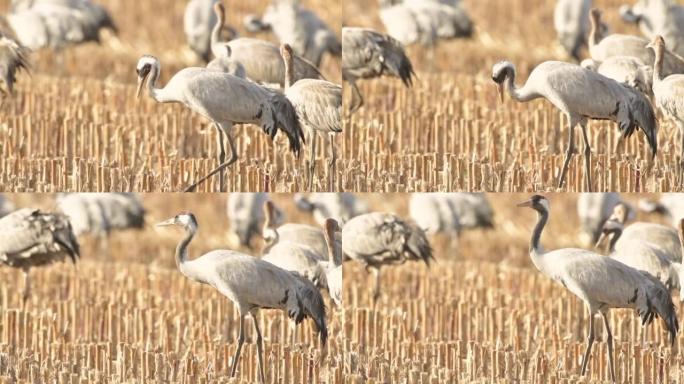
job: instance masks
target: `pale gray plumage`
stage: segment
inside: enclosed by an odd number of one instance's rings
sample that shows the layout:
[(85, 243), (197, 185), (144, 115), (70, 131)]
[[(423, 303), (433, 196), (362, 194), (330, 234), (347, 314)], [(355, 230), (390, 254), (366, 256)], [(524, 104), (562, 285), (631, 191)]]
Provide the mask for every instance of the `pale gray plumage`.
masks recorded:
[(587, 36), (589, 32), (589, 14), (592, 4), (592, 0), (557, 0), (554, 12), (554, 26), (560, 43), (569, 55), (576, 60), (580, 61), (580, 51), (587, 43)]
[(244, 247), (250, 247), (252, 242), (252, 238), (261, 235), (263, 226), (267, 225), (269, 221), (274, 223), (275, 226), (279, 225), (284, 220), (284, 214), (281, 210), (274, 206), (272, 217), (267, 218), (264, 213), (264, 207), (270, 199), (267, 193), (230, 193), (227, 198), (226, 211), (229, 223), (228, 228), (230, 241), (234, 244)]
[[(287, 136), (290, 149), (297, 156), (304, 140), (302, 130), (294, 108), (288, 99), (283, 95), (238, 77), (204, 68), (185, 68), (174, 75), (164, 88), (155, 88), (161, 69), (159, 60), (151, 56), (143, 56), (139, 61), (136, 68), (138, 75), (138, 95), (147, 82), (147, 90), (151, 98), (160, 103), (179, 102), (195, 112), (211, 120), (219, 133), (219, 166), (188, 188), (188, 192), (218, 172), (220, 189), (224, 188), (224, 169), (233, 164), (239, 157), (233, 138), (233, 124), (252, 123), (261, 126), (264, 132), (273, 139), (279, 130)], [(225, 160), (224, 135), (227, 139), (230, 151), (230, 160)]]
[(684, 267), (681, 263), (672, 261), (671, 256), (658, 244), (639, 238), (623, 238), (623, 246), (620, 251), (615, 248), (615, 245), (622, 237), (624, 226), (617, 217), (613, 217), (604, 223), (601, 236), (596, 243), (596, 248), (600, 247), (602, 243), (608, 240), (608, 249), (610, 257), (640, 271), (647, 272), (656, 278), (661, 282), (670, 290), (678, 290), (680, 295), (680, 301), (684, 301), (684, 279)]
[(74, 232), (76, 236), (89, 235), (96, 237), (99, 242), (101, 252), (109, 252), (108, 245), (108, 238), (111, 232), (130, 229), (142, 229), (145, 222), (145, 210), (139, 198), (135, 194), (121, 193), (76, 193), (72, 194), (65, 194), (57, 196), (57, 209), (68, 217)]
[(668, 49), (676, 53), (681, 56), (684, 55), (684, 7), (671, 0), (638, 0), (632, 6), (624, 5), (620, 7), (620, 14), (623, 20), (629, 23), (636, 23), (646, 38), (651, 39), (658, 35), (663, 36), (668, 45)]
[(306, 195), (298, 193), (294, 195), (294, 200), (298, 209), (311, 213), (318, 224), (322, 226), (327, 218), (334, 218), (341, 226), (354, 217), (369, 212), (367, 204), (361, 199), (351, 193), (313, 193)]
[(336, 163), (335, 136), (342, 131), (341, 111), (342, 107), (342, 86), (321, 79), (305, 79), (295, 80), (294, 71), (294, 54), (291, 47), (287, 44), (282, 44), (280, 50), (285, 66), (285, 81), (284, 91), (285, 95), (295, 108), (299, 122), (303, 127), (310, 146), (308, 191), (312, 189), (315, 168), (316, 140), (316, 134), (320, 137), (324, 145), (330, 145), (329, 171), (330, 178), (327, 190), (334, 190), (335, 183)]
[(401, 43), (394, 38), (366, 28), (342, 27), (342, 71), (343, 79), (352, 86), (352, 100), (350, 108), (351, 113), (357, 110), (363, 105), (363, 98), (356, 83), (360, 79), (367, 79), (385, 76), (396, 77), (400, 79), (406, 87), (410, 87), (412, 83), (412, 78), (415, 74), (411, 62), (407, 56)]
[[(241, 64), (244, 68), (247, 78), (257, 83), (268, 85), (277, 85), (282, 88), (286, 79), (285, 66), (278, 46), (270, 42), (253, 38), (238, 38), (227, 41), (222, 40), (220, 33), (225, 21), (225, 9), (220, 2), (215, 4), (214, 9), (218, 20), (212, 32), (211, 45), (214, 56), (218, 58), (226, 55), (226, 46), (230, 47), (230, 56), (232, 60)], [(295, 55), (293, 59), (293, 75), (295, 81), (306, 78), (313, 79), (325, 79), (316, 66), (307, 60)]]
[(612, 79), (624, 85), (629, 86), (638, 90), (651, 99), (653, 99), (652, 83), (653, 79), (652, 72), (652, 68), (644, 63), (640, 59), (630, 56), (612, 56), (601, 62), (596, 62), (592, 59), (586, 59), (582, 61), (581, 66), (599, 73), (604, 76)]
[(105, 8), (88, 0), (15, 0), (12, 4), (12, 8), (7, 20), (15, 31), (21, 43), (31, 49), (36, 50), (41, 48), (62, 49), (70, 45), (79, 44), (92, 41), (100, 43), (100, 31), (107, 28), (116, 34), (118, 30), (109, 13)]
[[(679, 131), (680, 137), (680, 146), (679, 150), (680, 162), (680, 168), (684, 171), (684, 74), (674, 74), (666, 76), (664, 73), (665, 46), (665, 42), (661, 36), (656, 36), (653, 42), (646, 47), (655, 51), (655, 57), (652, 80), (653, 84), (652, 88), (655, 99), (655, 103), (665, 116), (675, 123)], [(679, 182), (684, 184), (684, 181)]]
[(0, 35), (0, 103), (4, 102), (5, 98), (14, 95), (14, 85), (16, 81), (16, 73), (22, 70), (28, 71), (30, 67), (28, 59), (29, 51), (16, 41), (7, 36)]
[(484, 229), (493, 228), (494, 224), (494, 212), (485, 193), (446, 193), (442, 195), (456, 215), (458, 216), (461, 227), (465, 229), (486, 228)]
[(74, 264), (79, 257), (79, 245), (66, 216), (42, 212), (36, 209), (24, 208), (13, 212), (0, 219), (0, 264), (22, 269), (24, 273), (25, 284), (23, 294), (24, 303), (28, 298), (30, 290), (29, 269), (33, 267), (42, 266), (63, 261), (68, 257)]
[(269, 249), (268, 253), (263, 256), (262, 260), (269, 262), (285, 270), (295, 272), (311, 281), (317, 288), (322, 289), (327, 287), (325, 267), (318, 258), (314, 250), (310, 247), (304, 244), (288, 241), (278, 241)]
[(261, 17), (250, 15), (245, 18), (245, 27), (253, 32), (272, 30), (282, 44), (287, 44), (291, 46), (296, 54), (306, 59), (318, 67), (321, 63), (323, 55), (327, 52), (335, 56), (341, 56), (341, 44), (334, 32), (312, 11), (303, 7), (295, 0), (273, 0)]
[(684, 218), (684, 200), (681, 193), (663, 193), (660, 197), (659, 201), (641, 200), (639, 202), (639, 208), (645, 212), (658, 213), (663, 215), (670, 219), (672, 226), (677, 227), (680, 225), (680, 220)]
[[(287, 223), (283, 224), (280, 211), (272, 201), (266, 201), (263, 205), (263, 213), (264, 219), (263, 224), (262, 235), (266, 245), (262, 253), (268, 253), (271, 247), (280, 241), (285, 241), (307, 245), (319, 256), (321, 261), (328, 260), (329, 249), (329, 245), (324, 232), (320, 227), (304, 224), (296, 223)], [(334, 245), (337, 252), (341, 252), (341, 239), (338, 232), (334, 234), (335, 241)], [(325, 225), (325, 219), (320, 225)]]
[(218, 0), (190, 0), (186, 6), (184, 14), (184, 29), (188, 46), (200, 57), (206, 62), (210, 61), (211, 53), (211, 34), (213, 29), (216, 24), (217, 20), (213, 7)]
[(236, 60), (231, 57), (232, 53), (231, 47), (227, 43), (225, 46), (226, 52), (226, 56), (218, 57), (210, 61), (207, 65), (207, 69), (225, 73), (245, 79), (247, 79), (247, 75), (244, 66), (240, 62)]
[[(646, 48), (648, 41), (644, 38), (630, 35), (618, 34), (611, 34), (604, 37), (598, 30), (601, 24), (601, 12), (597, 9), (592, 9), (590, 13), (591, 27), (589, 38), (589, 50), (592, 59), (600, 63), (613, 56), (627, 56), (634, 57), (649, 66), (654, 65), (655, 57), (654, 52)], [(663, 73), (665, 76), (677, 73), (684, 73), (684, 59), (666, 50), (664, 54), (663, 63)]]
[(636, 238), (656, 244), (665, 251), (665, 254), (673, 261), (682, 263), (682, 251), (678, 233), (676, 229), (666, 226), (654, 223), (640, 222), (635, 222), (625, 228), (620, 238), (615, 245), (615, 250), (628, 252), (630, 249), (630, 242), (625, 239)]
[(590, 315), (588, 344), (582, 361), (581, 374), (585, 375), (589, 356), (594, 339), (594, 323), (593, 318), (598, 312), (602, 315), (608, 336), (608, 353), (611, 378), (615, 382), (615, 374), (613, 352), (613, 339), (607, 316), (608, 311), (612, 308), (634, 308), (642, 319), (642, 325), (650, 323), (654, 317), (662, 317), (670, 336), (670, 343), (674, 343), (679, 327), (674, 305), (666, 287), (655, 278), (615, 260), (587, 250), (567, 248), (544, 253), (540, 243), (541, 234), (549, 218), (549, 202), (544, 196), (535, 195), (529, 200), (518, 205), (534, 209), (538, 215), (538, 221), (532, 235), (529, 248), (531, 260), (538, 270), (548, 277), (558, 282), (584, 302)]
[(14, 203), (10, 200), (6, 198), (6, 196), (0, 194), (0, 218), (4, 217), (12, 212), (16, 209)]
[(373, 297), (374, 302), (378, 299), (380, 286), (380, 268), (384, 266), (403, 264), (408, 261), (423, 261), (428, 265), (433, 258), (432, 249), (423, 230), (414, 223), (403, 219), (391, 213), (374, 212), (357, 216), (348, 221), (342, 228), (342, 246), (343, 254), (371, 269), (375, 275), (375, 287)]
[(583, 133), (585, 165), (585, 189), (590, 192), (592, 188), (590, 162), (591, 151), (588, 138), (587, 125), (589, 119), (606, 119), (616, 122), (621, 132), (621, 140), (632, 135), (638, 127), (645, 135), (653, 156), (657, 154), (657, 140), (658, 126), (655, 114), (649, 100), (640, 92), (599, 74), (573, 64), (555, 61), (546, 61), (534, 68), (524, 86), (519, 88), (515, 83), (516, 73), (514, 65), (506, 60), (493, 65), (492, 78), (499, 86), (499, 92), (503, 101), (504, 86), (515, 101), (524, 102), (543, 97), (566, 114), (569, 124), (569, 142), (558, 185), (559, 188), (563, 186), (567, 172), (570, 158), (574, 151), (574, 129), (579, 123)]
[(603, 225), (611, 216), (616, 205), (621, 202), (619, 193), (580, 193), (577, 199), (577, 212), (580, 222), (580, 232), (582, 237), (588, 237), (588, 242), (594, 245), (601, 235), (602, 231)]
[(264, 371), (263, 340), (256, 316), (259, 309), (278, 309), (283, 311), (298, 324), (307, 317), (313, 320), (319, 332), (320, 342), (324, 346), (327, 340), (326, 312), (323, 298), (313, 284), (297, 274), (282, 269), (266, 261), (231, 250), (214, 250), (193, 260), (188, 260), (188, 247), (198, 229), (196, 218), (190, 213), (182, 213), (157, 225), (159, 226), (177, 225), (185, 229), (186, 235), (176, 248), (176, 262), (180, 272), (191, 280), (211, 286), (232, 301), (240, 315), (240, 326), (237, 349), (232, 360), (231, 377), (234, 377), (244, 341), (244, 317), (248, 314), (252, 317), (257, 337), (259, 380), (263, 383), (265, 379)]
[(428, 234), (433, 235), (438, 233), (453, 236), (458, 236), (462, 228), (458, 215), (454, 208), (449, 202), (445, 195), (441, 193), (412, 193), (409, 200), (409, 214), (412, 220)]
[(468, 14), (460, 2), (446, 2), (435, 0), (412, 0), (394, 1), (380, 0), (380, 17), (389, 35), (395, 38), (405, 45), (417, 43), (429, 46), (435, 44), (438, 39), (449, 39), (461, 37), (470, 37), (473, 32), (473, 24)]

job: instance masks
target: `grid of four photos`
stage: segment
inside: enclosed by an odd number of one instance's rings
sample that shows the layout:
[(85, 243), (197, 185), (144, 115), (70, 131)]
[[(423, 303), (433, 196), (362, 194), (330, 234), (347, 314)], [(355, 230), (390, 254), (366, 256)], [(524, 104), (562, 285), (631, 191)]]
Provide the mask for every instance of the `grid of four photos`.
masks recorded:
[(671, 0), (0, 0), (0, 384), (16, 383), (684, 383), (684, 339), (679, 332), (684, 300), (684, 27), (684, 3)]

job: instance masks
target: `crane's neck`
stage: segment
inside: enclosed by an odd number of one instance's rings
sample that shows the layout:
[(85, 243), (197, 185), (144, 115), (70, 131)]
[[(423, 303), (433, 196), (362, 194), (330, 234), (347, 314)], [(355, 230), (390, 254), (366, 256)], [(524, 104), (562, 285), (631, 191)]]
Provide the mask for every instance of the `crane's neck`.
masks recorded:
[(293, 63), (293, 59), (292, 55), (288, 55), (283, 58), (284, 59), (285, 71), (285, 77), (284, 86), (285, 90), (289, 89), (292, 84), (294, 84), (294, 76)]
[(177, 268), (185, 275), (189, 277), (194, 279), (188, 268), (188, 249), (189, 245), (196, 233), (196, 228), (192, 227), (186, 228), (186, 235), (177, 246), (175, 256)]
[(147, 85), (148, 92), (151, 97), (156, 101), (161, 103), (174, 102), (175, 100), (167, 95), (165, 89), (157, 88), (157, 84), (160, 74), (161, 70), (161, 66), (158, 62), (156, 65), (153, 65), (148, 76)]
[(653, 84), (659, 83), (662, 79), (662, 72), (664, 57), (664, 46), (659, 44), (655, 45), (655, 56), (653, 72)]
[(611, 253), (615, 252), (616, 245), (622, 234), (622, 229), (618, 228), (617, 228), (612, 231), (612, 235), (610, 239), (609, 248), (609, 253)]
[(217, 15), (217, 21), (212, 30), (210, 38), (210, 47), (213, 54), (215, 58), (221, 57), (225, 55), (225, 51), (222, 47), (221, 36), (221, 31), (223, 28), (225, 15)]
[(328, 250), (328, 255), (329, 261), (332, 266), (337, 266), (341, 265), (341, 258), (337, 251), (335, 244), (335, 239), (334, 232), (326, 230), (326, 234), (325, 237), (326, 243)]
[(543, 257), (544, 253), (543, 249), (540, 244), (540, 239), (544, 228), (548, 220), (549, 215), (547, 210), (543, 210), (541, 211), (537, 211), (538, 215), (538, 220), (531, 237), (529, 249), (531, 259), (537, 268), (543, 271)]
[(529, 89), (527, 82), (523, 87), (517, 87), (515, 83), (517, 77), (516, 68), (510, 67), (506, 69), (507, 73), (504, 81), (507, 91), (511, 98), (519, 102), (526, 102), (535, 99), (541, 96), (536, 92)]
[(598, 45), (600, 41), (601, 41), (603, 37), (600, 32), (600, 20), (590, 15), (590, 25), (591, 23), (590, 31), (588, 37), (588, 44), (590, 52), (594, 46)]
[(279, 241), (279, 234), (276, 228), (269, 225), (264, 225), (262, 232), (262, 237), (264, 238), (265, 244), (264, 249), (263, 247), (262, 254), (264, 255), (270, 252), (270, 251)]

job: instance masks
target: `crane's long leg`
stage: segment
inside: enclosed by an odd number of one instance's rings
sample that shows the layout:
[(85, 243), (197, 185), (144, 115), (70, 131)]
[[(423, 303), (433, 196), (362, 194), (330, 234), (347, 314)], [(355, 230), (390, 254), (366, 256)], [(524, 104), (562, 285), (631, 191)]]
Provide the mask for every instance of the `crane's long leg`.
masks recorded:
[(24, 281), (24, 288), (22, 296), (22, 305), (25, 307), (30, 294), (30, 284), (29, 269), (23, 269)]
[(585, 148), (584, 147), (585, 167), (585, 174), (586, 188), (587, 192), (592, 192), (591, 164), (591, 150), (587, 130), (587, 124), (584, 120), (581, 124), (582, 131)]
[(230, 376), (231, 378), (234, 377), (236, 372), (239, 361), (241, 350), (245, 340), (244, 331), (244, 315), (240, 314), (239, 327), (238, 345), (234, 356), (232, 360), (232, 364)]
[(330, 134), (329, 138), (330, 146), (331, 157), (329, 161), (329, 168), (330, 182), (329, 191), (333, 193), (335, 188), (336, 166), (336, 161), (337, 159), (335, 145), (335, 138), (334, 134)]
[(607, 331), (607, 338), (608, 350), (609, 364), (611, 379), (614, 383), (616, 381), (615, 374), (614, 366), (613, 349), (613, 338), (612, 333), (610, 329), (609, 322), (606, 313), (602, 311), (601, 313), (606, 331)]
[(316, 144), (316, 135), (310, 135), (311, 139), (310, 147), (309, 168), (309, 178), (307, 188), (308, 192), (312, 192), (315, 167)]
[(261, 383), (265, 383), (264, 367), (263, 356), (264, 353), (263, 348), (263, 340), (261, 332), (258, 325), (258, 321), (254, 313), (250, 312), (253, 322), (255, 330), (257, 334), (257, 346), (258, 358), (259, 378)]
[[(224, 143), (223, 132), (219, 125), (215, 123), (214, 125), (218, 132), (217, 139), (219, 147), (219, 164), (223, 164), (225, 161), (225, 147)], [(219, 172), (219, 192), (225, 192), (225, 172)]]
[(222, 128), (226, 134), (231, 151), (231, 156), (229, 160), (221, 164), (209, 173), (193, 184), (185, 189), (185, 192), (193, 192), (196, 188), (199, 185), (217, 173), (222, 171), (229, 166), (236, 162), (238, 158), (237, 150), (234, 143), (233, 139), (230, 134), (229, 130), (222, 126)]
[(589, 321), (589, 333), (587, 341), (587, 346), (583, 358), (581, 368), (581, 375), (583, 376), (585, 375), (589, 357), (594, 339), (594, 323), (593, 314), (590, 310)]
[(573, 119), (569, 117), (569, 129), (568, 146), (566, 151), (566, 155), (561, 173), (560, 179), (559, 181), (558, 188), (562, 188), (565, 181), (570, 160), (575, 149), (574, 142), (574, 130), (576, 123)]
[(350, 110), (350, 114), (355, 112), (360, 108), (363, 106), (364, 102), (363, 96), (361, 94), (355, 82), (349, 82), (352, 88), (351, 87), (352, 95), (352, 100)]

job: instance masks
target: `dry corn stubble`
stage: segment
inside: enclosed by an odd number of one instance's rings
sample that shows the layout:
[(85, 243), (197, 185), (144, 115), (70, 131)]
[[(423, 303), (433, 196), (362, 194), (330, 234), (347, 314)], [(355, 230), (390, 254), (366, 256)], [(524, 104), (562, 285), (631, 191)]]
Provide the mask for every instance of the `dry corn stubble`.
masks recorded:
[[(115, 233), (110, 242), (110, 255), (97, 254), (97, 245), (88, 238), (82, 242), (82, 259), (75, 267), (68, 263), (32, 269), (32, 293), (26, 310), (21, 309), (21, 272), (11, 268), (0, 268), (0, 345), (0, 382), (119, 383), (127, 382), (228, 383), (254, 383), (258, 377), (255, 338), (250, 319), (246, 319), (246, 339), (236, 379), (229, 380), (231, 358), (237, 345), (238, 315), (232, 303), (213, 288), (191, 281), (178, 271), (174, 262), (174, 248), (183, 236), (179, 230), (154, 228), (153, 223), (172, 217), (180, 211), (189, 210), (196, 214), (200, 227), (197, 237), (190, 246), (190, 258), (194, 258), (210, 250), (227, 248), (227, 220), (225, 216), (225, 195), (208, 195), (201, 199), (179, 194), (153, 194), (142, 196), (149, 213), (145, 230)], [(330, 333), (327, 357), (320, 361), (321, 353), (313, 323), (307, 320), (298, 326), (293, 344), (293, 330), (286, 315), (280, 311), (261, 310), (258, 317), (264, 338), (267, 383), (342, 383), (340, 314), (329, 302), (327, 319)], [(311, 217), (297, 210), (289, 195), (273, 195), (273, 199), (286, 213), (288, 220), (315, 225)], [(48, 209), (54, 205), (52, 195), (24, 194), (8, 196), (19, 206), (31, 206)], [(254, 241), (255, 251), (240, 250), (250, 254), (258, 254), (262, 241)]]
[[(535, 214), (528, 209), (516, 208), (514, 204), (530, 197), (523, 194), (498, 194), (489, 196), (495, 213), (495, 229), (466, 231), (453, 246), (450, 239), (440, 236), (431, 239), (437, 260), (429, 269), (421, 263), (383, 268), (381, 276), (381, 299), (374, 310), (371, 302), (373, 277), (355, 262), (345, 263), (345, 275), (344, 363), (352, 383), (377, 383), (392, 382), (429, 383), (458, 382), (466, 383), (515, 382), (544, 383), (609, 382), (605, 333), (600, 319), (596, 319), (596, 341), (593, 348), (587, 377), (580, 381), (579, 371), (586, 340), (588, 316), (582, 302), (564, 288), (536, 270), (528, 256), (529, 237), (535, 222)], [(667, 333), (658, 320), (642, 329), (638, 316), (631, 310), (611, 310), (609, 317), (615, 341), (616, 371), (618, 383), (681, 382), (684, 378), (682, 348), (684, 339), (678, 336), (674, 347), (670, 349)], [(576, 194), (550, 194), (551, 218), (541, 242), (547, 250), (581, 246), (577, 239)], [(371, 196), (373, 210), (394, 212), (407, 216), (408, 195), (378, 195)], [(625, 199), (634, 205), (642, 195), (625, 195)], [(656, 217), (641, 215), (636, 220), (662, 220)]]
[[(434, 51), (418, 46), (407, 47), (407, 52), (417, 70), (417, 78), (412, 88), (405, 88), (398, 79), (386, 78), (358, 82), (366, 104), (353, 115), (346, 117), (342, 158), (348, 163), (343, 167), (354, 170), (341, 186), (349, 190), (375, 192), (393, 192), (477, 190), (496, 192), (555, 191), (568, 140), (567, 118), (546, 100), (518, 103), (507, 97), (501, 105), (491, 77), (491, 66), (506, 58), (515, 64), (519, 73), (517, 82), (522, 84), (535, 66), (545, 60), (568, 60), (557, 44), (553, 24), (554, 1), (532, 0), (501, 0), (463, 1), (474, 20), (476, 30), (473, 39), (439, 42)], [(659, 154), (653, 163), (644, 135), (638, 132), (619, 151), (615, 149), (619, 132), (615, 122), (591, 121), (588, 128), (592, 152), (591, 166), (594, 191), (614, 191), (653, 192), (681, 190), (682, 176), (678, 166), (679, 132), (672, 122), (660, 118)], [(368, 5), (361, 1), (347, 1), (345, 5), (345, 25), (362, 26), (384, 31), (375, 4)], [(583, 191), (584, 170), (580, 129), (575, 129), (575, 140), (578, 149), (570, 164), (565, 191)], [(619, 19), (618, 8), (621, 2), (598, 0), (593, 5), (605, 10), (605, 18), (612, 32), (641, 35), (635, 27), (627, 25)], [(350, 101), (350, 92), (346, 91), (346, 102)]]
[[(161, 86), (182, 67), (201, 65), (186, 48), (183, 27), (183, 14), (186, 2), (154, 0), (148, 1), (106, 1), (99, 2), (110, 10), (120, 30), (119, 41), (107, 37), (102, 45), (90, 44), (69, 48), (59, 54), (43, 51), (32, 54), (32, 75), (18, 74), (17, 96), (0, 111), (5, 118), (0, 126), (0, 184), (5, 191), (132, 191), (149, 192), (182, 190), (217, 165), (216, 129), (202, 118), (180, 105), (157, 105), (145, 95), (138, 101), (135, 96), (135, 66), (140, 55), (149, 54), (157, 56), (162, 63)], [(287, 141), (280, 134), (273, 143), (257, 126), (245, 125), (234, 130), (240, 159), (228, 173), (227, 182), (229, 190), (242, 191), (264, 190), (288, 192), (303, 190), (306, 158), (303, 152), (298, 160), (287, 148)], [(275, 36), (269, 33), (248, 34), (242, 26), (242, 19), (249, 13), (261, 14), (270, 1), (264, 0), (246, 2), (224, 1), (227, 11), (227, 23), (238, 29), (242, 36), (257, 37), (277, 43)], [(309, 0), (302, 3), (312, 9), (334, 29), (340, 25), (340, 10), (324, 1)], [(315, 188), (322, 190), (328, 189), (327, 152), (319, 145)], [(326, 56), (321, 66), (322, 73), (331, 81), (339, 83), (341, 79), (339, 59)], [(218, 177), (198, 187), (200, 191), (218, 191)], [(0, 0), (0, 9), (8, 9), (10, 1)], [(338, 168), (338, 180), (345, 170)]]

